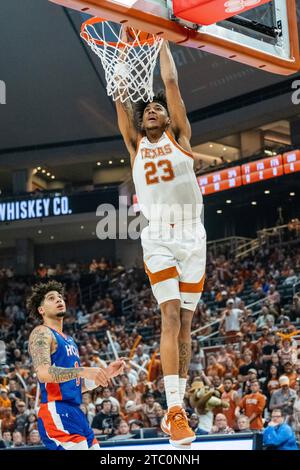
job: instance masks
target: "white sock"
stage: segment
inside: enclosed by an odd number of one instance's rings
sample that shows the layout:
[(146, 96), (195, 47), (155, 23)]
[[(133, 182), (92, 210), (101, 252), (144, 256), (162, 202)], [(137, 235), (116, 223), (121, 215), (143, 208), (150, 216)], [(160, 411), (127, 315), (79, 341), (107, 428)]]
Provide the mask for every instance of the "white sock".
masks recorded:
[(175, 406), (182, 406), (181, 403), (179, 391), (179, 376), (177, 375), (169, 375), (164, 377), (164, 380), (166, 396), (167, 401), (168, 409)]
[(179, 377), (179, 393), (182, 406), (184, 403), (184, 399), (186, 388), (187, 380), (188, 379)]

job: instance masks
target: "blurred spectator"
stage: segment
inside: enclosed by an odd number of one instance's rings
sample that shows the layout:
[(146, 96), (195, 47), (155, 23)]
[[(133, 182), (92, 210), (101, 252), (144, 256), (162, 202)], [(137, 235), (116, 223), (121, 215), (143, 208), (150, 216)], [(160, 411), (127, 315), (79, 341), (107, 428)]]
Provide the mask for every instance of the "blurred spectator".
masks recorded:
[(147, 364), (150, 358), (149, 359), (149, 355), (144, 352), (144, 346), (140, 344), (139, 344), (136, 349), (136, 351), (132, 359), (133, 361), (134, 362), (139, 365), (145, 367)]
[(149, 392), (145, 395), (145, 402), (141, 407), (144, 416), (146, 420), (146, 425), (148, 425), (148, 427), (157, 427), (160, 425), (161, 417), (161, 405), (155, 401), (153, 393)]
[(234, 432), (234, 430), (228, 426), (227, 419), (225, 415), (220, 413), (218, 413), (215, 418), (214, 426), (212, 427), (211, 432), (213, 434), (233, 434)]
[(299, 293), (293, 296), (293, 303), (291, 307), (290, 306), (290, 311), (289, 313), (291, 321), (295, 322), (299, 322), (300, 320), (300, 297)]
[(29, 410), (26, 409), (26, 403), (23, 401), (17, 401), (16, 404), (17, 411), (15, 425), (15, 430), (24, 433), (25, 429), (25, 425), (27, 421), (27, 418), (29, 414)]
[(129, 423), (131, 421), (135, 420), (142, 421), (144, 426), (145, 425), (144, 421), (144, 417), (142, 411), (142, 405), (136, 405), (136, 403), (132, 400), (128, 400), (125, 405), (125, 411), (124, 420)]
[(189, 425), (192, 430), (196, 433), (197, 433), (197, 429), (199, 424), (199, 417), (196, 413), (192, 413), (189, 419)]
[(252, 430), (250, 428), (250, 421), (247, 415), (240, 415), (237, 419), (237, 431), (235, 432), (252, 432)]
[(121, 420), (118, 425), (117, 427), (116, 434), (111, 438), (107, 440), (112, 440), (116, 441), (121, 440), (126, 440), (131, 438), (135, 436), (134, 435), (130, 433), (130, 429), (128, 423), (125, 421)]
[(8, 448), (12, 447), (13, 443), (12, 438), (12, 433), (10, 431), (6, 431), (2, 433), (2, 437), (5, 447)]
[(261, 358), (264, 371), (267, 372), (269, 369), (272, 363), (272, 355), (278, 351), (278, 347), (276, 344), (276, 338), (274, 334), (272, 333), (268, 333), (266, 339), (267, 339), (267, 343), (262, 347), (262, 358)]
[(35, 446), (42, 445), (42, 441), (41, 441), (39, 433), (37, 429), (34, 429), (30, 431), (27, 441), (27, 445), (31, 446)]
[(267, 299), (269, 303), (270, 306), (279, 305), (280, 303), (280, 295), (278, 291), (276, 291), (275, 285), (271, 284), (269, 290), (267, 297)]
[(291, 339), (287, 338), (282, 340), (282, 346), (283, 347), (278, 350), (278, 356), (280, 360), (282, 365), (283, 365), (288, 362), (292, 363), (290, 364), (295, 364), (297, 361), (297, 350), (293, 345), (291, 341)]
[(235, 429), (236, 423), (235, 410), (239, 403), (240, 399), (238, 393), (234, 388), (234, 383), (232, 377), (226, 377), (223, 382), (224, 390), (221, 396), (222, 401), (226, 401), (229, 406), (227, 409), (223, 407), (222, 412), (225, 417), (226, 417), (229, 428)]
[(120, 404), (118, 400), (112, 395), (112, 392), (110, 388), (108, 387), (106, 387), (102, 389), (102, 393), (101, 394), (102, 398), (99, 397), (97, 400), (97, 404), (101, 404), (103, 400), (109, 400), (112, 404), (113, 405), (117, 406), (118, 410), (120, 409)]
[(156, 382), (156, 386), (154, 391), (153, 393), (155, 401), (160, 404), (163, 410), (167, 410), (166, 394), (165, 391), (164, 381), (163, 377), (160, 377)]
[(256, 366), (252, 359), (252, 355), (251, 351), (248, 350), (247, 349), (243, 355), (244, 364), (240, 366), (239, 371), (238, 377), (238, 381), (242, 384), (243, 384), (243, 390), (245, 389), (244, 385), (249, 379), (249, 370), (252, 369), (256, 370)]
[(135, 435), (135, 432), (138, 431), (143, 428), (143, 422), (138, 420), (133, 420), (128, 423), (129, 425), (129, 431), (130, 433)]
[(260, 391), (260, 386), (258, 381), (254, 380), (251, 384), (251, 394), (245, 396), (241, 399), (240, 403), (237, 407), (235, 413), (237, 418), (239, 418), (241, 409), (243, 410), (245, 415), (249, 418), (250, 424), (250, 428), (253, 430), (260, 430), (263, 428), (263, 424), (262, 417), (266, 402), (266, 398)]
[(206, 375), (209, 377), (215, 377), (213, 376), (223, 377), (225, 372), (225, 368), (220, 364), (217, 361), (217, 359), (215, 355), (214, 354), (210, 354), (210, 355), (208, 358), (208, 366), (206, 370)]
[(9, 390), (7, 386), (2, 386), (0, 389), (0, 409), (3, 408), (11, 408), (11, 401), (8, 396), (8, 390)]
[(271, 412), (276, 409), (281, 409), (284, 414), (291, 416), (293, 411), (293, 405), (296, 398), (296, 392), (290, 388), (289, 383), (289, 378), (285, 376), (280, 376), (279, 381), (280, 389), (274, 391), (271, 397), (269, 408)]
[(30, 436), (28, 435), (32, 432), (30, 431), (36, 430), (38, 429), (37, 422), (37, 416), (35, 412), (31, 410), (27, 416), (27, 420), (25, 424), (25, 436)]
[(300, 380), (298, 377), (295, 390), (296, 391), (296, 395), (295, 399), (293, 403), (292, 426), (298, 441), (300, 440)]
[(16, 431), (13, 432), (13, 444), (12, 446), (13, 448), (17, 447), (21, 447), (25, 446), (25, 444), (22, 433), (21, 432), (16, 430)]
[(261, 329), (264, 327), (268, 326), (268, 322), (272, 322), (273, 325), (275, 321), (275, 319), (274, 315), (271, 314), (268, 306), (264, 305), (262, 308), (261, 313), (258, 318), (256, 322), (257, 329)]
[(95, 404), (97, 412), (92, 422), (92, 428), (96, 436), (102, 434), (107, 436), (111, 436), (114, 431), (114, 425), (112, 411), (112, 403), (108, 400), (104, 400), (98, 401), (98, 398)]
[(244, 311), (238, 308), (234, 307), (234, 299), (228, 299), (226, 303), (226, 308), (222, 314), (220, 326), (220, 331), (226, 338), (226, 342), (235, 342), (237, 335), (240, 331), (240, 318)]
[(288, 361), (286, 362), (285, 363), (283, 368), (284, 370), (283, 375), (284, 375), (289, 378), (289, 384), (290, 388), (295, 389), (296, 386), (297, 374), (292, 363), (293, 362)]
[(271, 420), (268, 424), (263, 433), (263, 443), (265, 447), (269, 450), (298, 450), (298, 447), (294, 433), (292, 429), (288, 424), (284, 422), (284, 417), (282, 409), (274, 408), (271, 415)]
[(279, 381), (279, 372), (278, 367), (274, 366), (276, 365), (271, 365), (270, 369), (265, 381), (264, 388), (264, 392), (267, 397), (269, 401), (274, 391), (279, 389), (280, 388)]
[(0, 421), (0, 428), (2, 432), (3, 433), (7, 431), (8, 432), (13, 432), (15, 428), (15, 425), (16, 419), (12, 414), (12, 409), (10, 408), (3, 408), (2, 413), (1, 411), (2, 418)]

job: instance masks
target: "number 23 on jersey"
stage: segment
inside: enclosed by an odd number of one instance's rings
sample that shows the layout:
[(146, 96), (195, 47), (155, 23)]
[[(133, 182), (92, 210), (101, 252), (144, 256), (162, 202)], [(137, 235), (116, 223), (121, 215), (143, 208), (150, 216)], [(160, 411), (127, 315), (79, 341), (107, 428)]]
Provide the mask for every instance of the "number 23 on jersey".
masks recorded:
[(166, 159), (165, 160), (161, 160), (156, 163), (154, 161), (145, 163), (144, 167), (145, 171), (146, 183), (149, 185), (156, 184), (160, 182), (167, 182), (173, 180), (175, 176), (171, 161)]

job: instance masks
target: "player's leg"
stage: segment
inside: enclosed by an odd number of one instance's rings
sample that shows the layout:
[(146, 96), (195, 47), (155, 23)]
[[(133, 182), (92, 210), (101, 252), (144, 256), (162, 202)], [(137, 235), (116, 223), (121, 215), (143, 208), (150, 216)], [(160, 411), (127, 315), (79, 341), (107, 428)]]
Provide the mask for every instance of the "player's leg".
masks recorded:
[(181, 308), (180, 311), (180, 328), (178, 340), (179, 360), (179, 392), (182, 406), (184, 402), (184, 397), (186, 389), (188, 374), (191, 358), (191, 328), (194, 311)]
[(183, 255), (179, 261), (180, 278), (179, 287), (181, 298), (181, 310), (180, 312), (181, 324), (179, 336), (179, 372), (180, 394), (182, 402), (183, 403), (191, 357), (191, 328), (193, 316), (196, 309), (202, 293), (205, 279), (206, 255), (206, 234), (203, 226), (199, 224), (195, 223), (183, 230), (183, 235), (180, 248)]
[(164, 233), (159, 226), (154, 228), (149, 226), (144, 229), (141, 237), (143, 250), (145, 269), (150, 281), (153, 294), (160, 306), (161, 312), (161, 330), (160, 353), (165, 384), (165, 388), (168, 408), (180, 405), (179, 388), (179, 375), (178, 377), (179, 363), (178, 338), (180, 327), (180, 308), (179, 275), (176, 261), (170, 248), (170, 240), (164, 238)]
[[(180, 299), (173, 299), (160, 304), (161, 314), (161, 327), (160, 350), (160, 355), (164, 378), (168, 410), (174, 406), (181, 406), (181, 403), (179, 391), (179, 377), (178, 373), (179, 369), (179, 357), (178, 342), (180, 327)], [(178, 281), (174, 280), (177, 284), (177, 291), (178, 289)]]
[(43, 442), (47, 448), (52, 449), (56, 446), (57, 450), (88, 450), (88, 444), (85, 436), (83, 432), (82, 423), (78, 418), (77, 407), (61, 402), (49, 402), (40, 406), (39, 415), (40, 422), (39, 425), (39, 431), (41, 428)]
[(166, 395), (168, 408), (168, 412), (162, 423), (162, 430), (170, 435), (170, 443), (179, 448), (185, 444), (190, 444), (195, 438), (194, 433), (189, 429), (185, 414), (182, 408), (179, 391), (179, 358), (178, 341), (180, 329), (180, 308), (181, 296), (179, 290), (179, 272), (177, 268), (177, 263), (172, 251), (173, 242), (163, 237), (158, 236), (146, 237), (145, 232), (148, 228), (143, 231), (142, 238), (142, 243), (144, 255), (145, 268), (149, 278), (153, 293), (161, 309), (161, 347), (160, 352), (164, 378)]

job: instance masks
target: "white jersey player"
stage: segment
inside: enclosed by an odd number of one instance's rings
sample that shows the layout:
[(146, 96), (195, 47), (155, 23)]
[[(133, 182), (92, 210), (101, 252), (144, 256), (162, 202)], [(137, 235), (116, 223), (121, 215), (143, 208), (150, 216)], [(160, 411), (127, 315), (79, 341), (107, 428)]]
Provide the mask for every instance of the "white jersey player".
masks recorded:
[(202, 207), (202, 197), (193, 168), (193, 155), (190, 143), (191, 130), (179, 89), (176, 67), (167, 42), (162, 45), (160, 54), (161, 76), (165, 86), (165, 95), (161, 93), (148, 103), (143, 102), (133, 107), (129, 100), (124, 103), (116, 101), (119, 127), (130, 155), (134, 181), (139, 204), (149, 224), (143, 231), (141, 236), (145, 267), (155, 296), (160, 306), (162, 318), (160, 350), (168, 407), (168, 412), (163, 421), (162, 428), (170, 437), (170, 443), (179, 448), (187, 448), (195, 438), (194, 432), (190, 429), (183, 407), (183, 403), (191, 354), (191, 326), (193, 314), (200, 299), (205, 277), (206, 249), (206, 234), (200, 218)]

